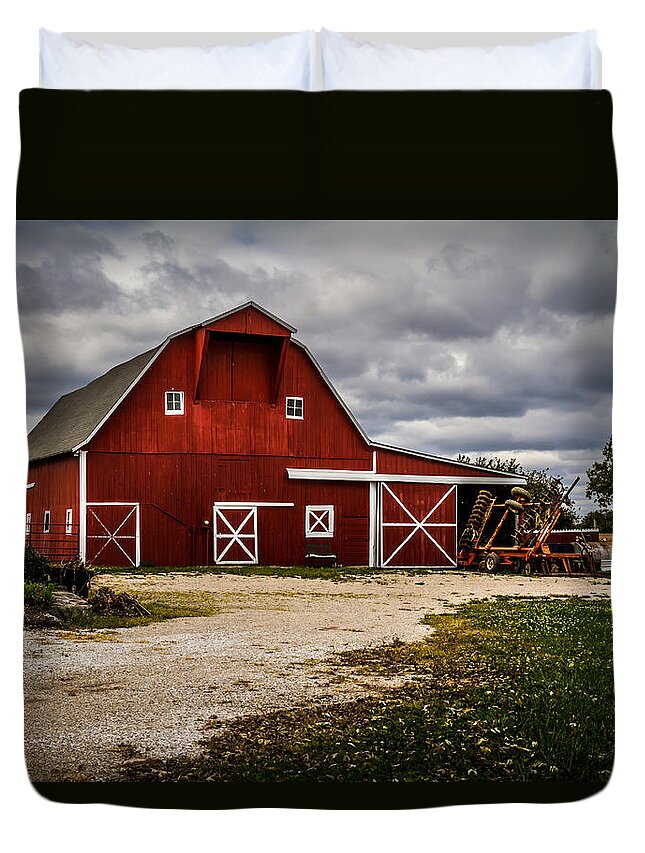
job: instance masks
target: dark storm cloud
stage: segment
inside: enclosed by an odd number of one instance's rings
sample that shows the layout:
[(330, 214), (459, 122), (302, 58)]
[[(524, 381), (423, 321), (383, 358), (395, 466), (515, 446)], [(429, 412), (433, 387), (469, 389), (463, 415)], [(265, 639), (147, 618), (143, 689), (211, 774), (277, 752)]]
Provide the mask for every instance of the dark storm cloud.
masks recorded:
[(49, 258), (40, 262), (38, 266), (33, 266), (23, 263), (17, 266), (18, 305), (21, 315), (29, 315), (34, 313), (70, 311), (81, 311), (116, 303), (119, 297), (119, 286), (104, 273), (100, 256), (92, 255), (79, 255), (73, 257), (69, 256)]
[(502, 455), (517, 451), (527, 460), (547, 460), (565, 470), (583, 471), (599, 454), (610, 430), (612, 322), (616, 276), (615, 223), (570, 221), (316, 222), (298, 220), (231, 222), (23, 222), (18, 226), (19, 292), (31, 412), (42, 413), (55, 398), (164, 339), (167, 335), (252, 299), (293, 325), (372, 437), (448, 456), (460, 453)]
[(104, 271), (104, 258), (118, 258), (119, 254), (113, 241), (83, 223), (59, 221), (45, 222), (19, 221), (17, 225), (17, 241), (19, 256), (17, 271), (17, 289), (20, 317), (33, 314), (43, 315), (64, 311), (93, 309), (118, 300), (119, 287)]

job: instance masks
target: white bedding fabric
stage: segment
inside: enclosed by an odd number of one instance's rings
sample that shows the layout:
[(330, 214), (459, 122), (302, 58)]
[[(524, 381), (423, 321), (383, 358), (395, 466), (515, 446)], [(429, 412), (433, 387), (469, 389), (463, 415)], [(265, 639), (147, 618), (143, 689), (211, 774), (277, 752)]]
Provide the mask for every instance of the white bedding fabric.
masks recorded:
[(366, 90), (399, 89), (459, 90), (468, 89), (582, 89), (599, 88), (598, 50), (594, 30), (587, 31), (525, 46), (418, 48), (412, 48), (394, 44), (360, 41), (323, 29), (320, 37), (324, 89)]
[(308, 90), (313, 86), (315, 67), (315, 34), (313, 30), (280, 37), (245, 46), (133, 48), (107, 43), (99, 44), (76, 40), (60, 34), (40, 29), (40, 87), (51, 89), (160, 89), (211, 89), (285, 89)]
[(317, 88), (317, 67), (322, 66), (322, 89), (378, 90), (382, 89), (600, 89), (600, 61), (594, 30), (558, 37), (531, 44), (484, 47), (414, 47), (383, 41), (361, 40), (323, 29), (320, 34), (320, 50), (313, 30), (242, 45), (221, 44), (178, 46), (135, 47), (66, 36), (41, 29), (40, 35), (41, 87), (65, 89), (282, 89), (313, 90)]

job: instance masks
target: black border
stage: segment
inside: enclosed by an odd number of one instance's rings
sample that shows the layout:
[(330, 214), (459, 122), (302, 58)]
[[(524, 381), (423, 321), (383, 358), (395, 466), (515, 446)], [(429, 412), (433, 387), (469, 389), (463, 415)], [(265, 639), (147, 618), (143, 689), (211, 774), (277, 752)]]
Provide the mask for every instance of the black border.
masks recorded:
[(226, 810), (253, 808), (277, 808), (331, 810), (401, 810), (475, 804), (560, 803), (579, 801), (599, 793), (607, 783), (555, 782), (540, 783), (522, 782), (385, 783), (219, 783), (197, 782), (148, 783), (142, 782), (124, 783), (32, 783), (36, 791), (48, 800), (72, 804), (95, 803), (159, 809)]
[(18, 182), (17, 215), (19, 219), (85, 219), (324, 218), (617, 219), (617, 179), (611, 131), (612, 101), (607, 91), (382, 92), (164, 91), (85, 92), (32, 89), (20, 93), (22, 151)]

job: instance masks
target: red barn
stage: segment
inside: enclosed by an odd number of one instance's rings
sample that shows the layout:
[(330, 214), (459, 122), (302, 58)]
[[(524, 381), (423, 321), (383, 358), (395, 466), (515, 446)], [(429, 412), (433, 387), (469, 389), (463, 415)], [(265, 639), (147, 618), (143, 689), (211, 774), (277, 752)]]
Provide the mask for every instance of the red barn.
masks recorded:
[(89, 565), (183, 565), (230, 564), (300, 565), (316, 559), (343, 565), (455, 567), (458, 535), (479, 487), (497, 486), (502, 497), (524, 478), (377, 443), (368, 438), (306, 346), (294, 338), (294, 328), (251, 302), (217, 317), (169, 336), (162, 344), (115, 367), (83, 388), (63, 396), (29, 434), (30, 460), (27, 497), (27, 540), (53, 560), (79, 556)]

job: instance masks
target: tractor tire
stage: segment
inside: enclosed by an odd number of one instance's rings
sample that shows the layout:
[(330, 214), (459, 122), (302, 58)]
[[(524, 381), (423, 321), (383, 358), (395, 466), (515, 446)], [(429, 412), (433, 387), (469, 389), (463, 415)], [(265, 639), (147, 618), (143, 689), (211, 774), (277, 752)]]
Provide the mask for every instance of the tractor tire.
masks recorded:
[(523, 513), (525, 508), (523, 504), (517, 501), (509, 499), (505, 501), (505, 505), (507, 509), (516, 514)]
[(486, 572), (486, 567), (485, 560), (483, 559), (481, 560), (480, 560), (478, 564), (478, 568), (481, 573)]
[(511, 491), (512, 498), (518, 498), (522, 499), (526, 501), (530, 501), (531, 495), (527, 490), (521, 487), (513, 487)]
[(492, 573), (496, 572), (499, 568), (500, 564), (500, 558), (498, 554), (494, 552), (489, 552), (484, 558), (482, 562), (484, 565), (484, 570), (488, 573)]

